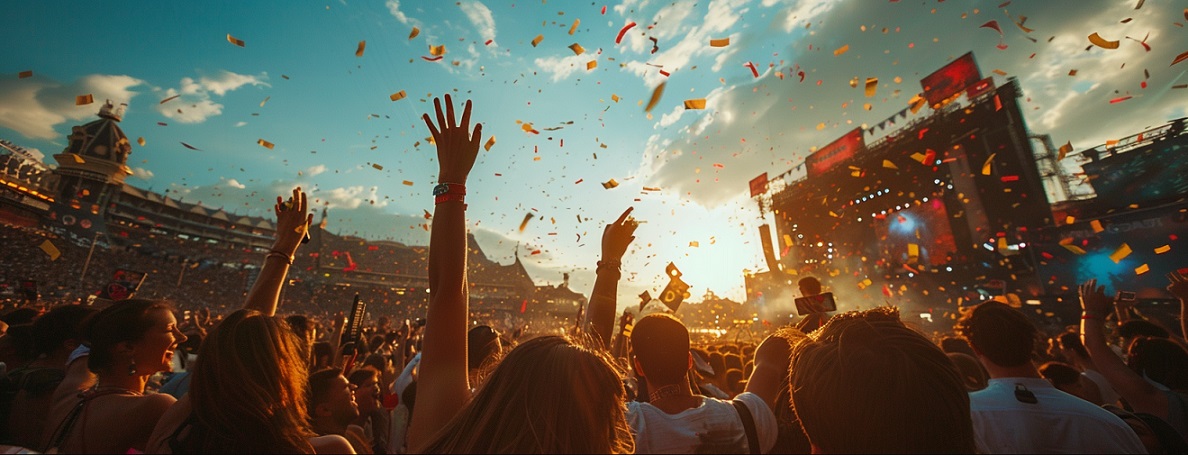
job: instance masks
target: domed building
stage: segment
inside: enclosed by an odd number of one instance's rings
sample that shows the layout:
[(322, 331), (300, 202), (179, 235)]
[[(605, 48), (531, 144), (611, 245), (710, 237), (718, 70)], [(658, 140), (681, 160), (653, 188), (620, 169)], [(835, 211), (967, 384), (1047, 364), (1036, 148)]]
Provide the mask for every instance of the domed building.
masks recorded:
[(50, 219), (67, 228), (78, 227), (85, 231), (104, 231), (103, 211), (114, 196), (120, 192), (126, 177), (132, 173), (126, 163), (132, 147), (119, 125), (127, 104), (116, 107), (108, 100), (98, 113), (99, 119), (83, 125), (73, 127), (68, 139), (70, 144), (60, 153), (53, 155), (59, 167), (54, 172), (56, 178), (51, 180), (50, 184), (57, 201), (51, 208)]

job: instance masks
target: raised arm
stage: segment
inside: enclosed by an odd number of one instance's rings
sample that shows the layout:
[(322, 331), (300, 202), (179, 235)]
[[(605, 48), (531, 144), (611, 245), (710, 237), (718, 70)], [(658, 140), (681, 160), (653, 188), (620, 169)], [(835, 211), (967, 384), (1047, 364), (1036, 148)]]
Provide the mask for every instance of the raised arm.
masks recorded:
[(309, 213), (306, 194), (298, 187), (294, 189), (291, 199), (285, 203), (279, 195), (274, 210), (277, 217), (276, 238), (272, 247), (265, 257), (264, 263), (256, 280), (245, 301), (244, 308), (257, 310), (268, 316), (274, 316), (279, 303), (280, 293), (295, 254), (312, 222), (313, 215)]
[(1170, 283), (1167, 289), (1173, 295), (1180, 300), (1181, 305), (1180, 316), (1180, 336), (1185, 339), (1188, 339), (1188, 279), (1177, 271), (1173, 271), (1167, 275)]
[[(746, 392), (751, 392), (763, 399), (772, 410), (777, 409), (776, 400), (781, 389), (788, 385), (788, 379), (792, 345), (792, 341), (779, 334), (774, 334), (767, 337), (756, 349), (754, 359), (754, 368), (746, 386)], [(799, 331), (787, 331), (803, 337)]]
[(467, 402), (470, 396), (467, 365), (467, 320), (468, 316), (467, 247), (464, 194), (466, 181), (477, 156), (482, 126), (476, 124), (472, 134), (469, 129), (471, 103), (467, 101), (459, 124), (457, 123), (451, 97), (447, 94), (445, 98), (446, 109), (443, 114), (441, 99), (435, 99), (436, 126), (427, 113), (423, 117), (435, 141), (439, 166), (439, 185), (434, 191), (436, 202), (430, 239), (429, 262), (430, 300), (426, 320), (417, 392), (417, 411), (413, 416), (408, 433), (408, 447), (416, 453), (430, 441)]
[(1081, 327), (1082, 341), (1099, 372), (1106, 377), (1111, 386), (1131, 405), (1136, 412), (1144, 412), (1160, 416), (1167, 416), (1167, 398), (1152, 385), (1128, 367), (1108, 346), (1105, 335), (1104, 320), (1111, 310), (1112, 298), (1104, 294), (1104, 288), (1097, 286), (1095, 278), (1080, 286), (1080, 298), (1083, 311)]
[(629, 207), (616, 221), (606, 226), (602, 240), (602, 257), (596, 270), (597, 275), (586, 316), (589, 332), (593, 334), (595, 340), (605, 349), (610, 349), (617, 303), (617, 287), (621, 274), (620, 270), (621, 260), (627, 248), (635, 238), (633, 234), (639, 224), (630, 215), (633, 209)]

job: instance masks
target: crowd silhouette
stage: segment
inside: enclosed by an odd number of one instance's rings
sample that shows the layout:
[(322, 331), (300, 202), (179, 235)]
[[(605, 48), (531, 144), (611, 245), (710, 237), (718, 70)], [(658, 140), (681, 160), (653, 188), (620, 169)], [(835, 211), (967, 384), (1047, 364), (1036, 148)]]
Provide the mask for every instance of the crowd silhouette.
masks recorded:
[[(623, 259), (639, 228), (629, 207), (605, 227), (592, 295), (581, 320), (564, 335), (501, 331), (472, 323), (467, 270), (467, 182), (482, 143), (482, 123), (472, 122), (469, 100), (459, 116), (450, 94), (423, 116), (436, 147), (439, 170), (427, 265), (431, 294), (424, 314), (374, 319), (353, 339), (345, 316), (316, 306), (313, 293), (287, 297), (290, 308), (281, 308), (281, 293), (313, 219), (305, 192), (298, 188), (275, 204), (276, 238), (263, 257), (228, 258), (261, 265), (245, 298), (232, 285), (201, 277), (185, 285), (207, 303), (180, 309), (168, 300), (133, 299), (89, 304), (66, 298), (36, 298), (1, 315), (0, 440), (8, 451), (87, 453), (948, 453), (1176, 453), (1188, 452), (1188, 352), (1185, 348), (1188, 277), (1170, 272), (1168, 291), (1182, 301), (1181, 326), (1168, 328), (1134, 314), (1133, 304), (1110, 297), (1092, 280), (1080, 287), (1081, 324), (1048, 333), (1007, 302), (987, 301), (964, 311), (953, 333), (937, 337), (917, 329), (891, 306), (836, 314), (816, 312), (795, 326), (774, 328), (763, 340), (698, 342), (681, 320), (659, 312), (616, 327), (617, 297)], [(37, 234), (25, 228), (6, 228), (0, 242), (29, 244)], [(125, 250), (96, 255), (94, 268), (117, 268)], [(822, 282), (804, 278), (799, 289), (806, 296), (822, 293)], [(22, 257), (12, 257), (0, 272), (13, 273)], [(52, 267), (77, 267), (73, 260)]]

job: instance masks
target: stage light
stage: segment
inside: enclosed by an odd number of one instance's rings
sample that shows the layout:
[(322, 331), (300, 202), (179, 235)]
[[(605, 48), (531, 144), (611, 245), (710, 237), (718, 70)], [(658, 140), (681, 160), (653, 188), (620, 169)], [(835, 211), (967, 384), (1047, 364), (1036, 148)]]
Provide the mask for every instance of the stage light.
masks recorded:
[(934, 184), (939, 184), (937, 185), (941, 184), (941, 180), (939, 179), (934, 179)]
[(857, 220), (857, 221), (861, 222), (862, 221), (862, 217), (858, 217)]
[(1019, 249), (1020, 248), (1026, 248), (1027, 246), (1027, 244), (1022, 242), (1018, 244)]
[(952, 272), (953, 270), (951, 266), (947, 266), (946, 269), (947, 272)]
[(914, 273), (910, 272), (909, 271), (908, 276), (909, 278), (913, 278), (914, 277)]
[(947, 185), (948, 190), (949, 189), (953, 189), (953, 185), (952, 184), (948, 184), (950, 185)]
[(921, 200), (924, 202), (928, 202), (929, 200), (929, 198), (927, 197), (925, 197)]

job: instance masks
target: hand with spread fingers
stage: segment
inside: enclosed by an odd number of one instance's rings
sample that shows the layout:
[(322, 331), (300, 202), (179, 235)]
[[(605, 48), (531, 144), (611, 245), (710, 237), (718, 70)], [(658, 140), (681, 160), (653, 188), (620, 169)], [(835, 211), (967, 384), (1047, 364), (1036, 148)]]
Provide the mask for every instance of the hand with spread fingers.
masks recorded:
[(602, 260), (617, 261), (621, 259), (628, 247), (635, 238), (633, 234), (640, 224), (635, 219), (630, 217), (633, 207), (629, 207), (616, 221), (606, 226), (604, 232), (602, 239)]
[(1166, 289), (1175, 297), (1182, 301), (1188, 301), (1188, 277), (1186, 277), (1178, 271), (1173, 271), (1167, 274), (1167, 278), (1169, 279), (1169, 284)]
[(1091, 279), (1079, 287), (1080, 302), (1084, 313), (1100, 318), (1104, 318), (1113, 311), (1113, 298), (1104, 294), (1104, 286), (1097, 286), (1096, 279)]
[(467, 100), (459, 123), (456, 119), (452, 98), (447, 94), (445, 98), (445, 110), (443, 114), (441, 99), (435, 97), (436, 126), (427, 113), (422, 116), (429, 129), (436, 145), (440, 172), (439, 183), (464, 184), (476, 160), (481, 139), (482, 124), (476, 124), (472, 133), (469, 126), (472, 107), (471, 101)]
[(276, 231), (276, 238), (272, 250), (292, 256), (296, 253), (298, 247), (306, 236), (313, 219), (313, 214), (309, 213), (306, 193), (299, 186), (293, 190), (293, 194), (287, 201), (278, 196), (274, 209), (277, 218)]

